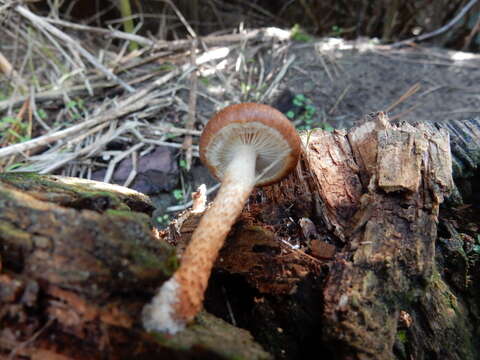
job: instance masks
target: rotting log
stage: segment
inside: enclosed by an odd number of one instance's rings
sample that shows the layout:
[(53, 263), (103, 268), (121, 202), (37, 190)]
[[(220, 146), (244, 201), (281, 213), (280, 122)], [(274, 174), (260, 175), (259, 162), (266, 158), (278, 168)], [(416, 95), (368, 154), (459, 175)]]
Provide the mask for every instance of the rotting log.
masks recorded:
[(173, 248), (160, 240), (151, 225), (151, 212), (153, 208), (147, 197), (126, 188), (79, 179), (31, 174), (0, 174), (0, 357), (11, 359), (204, 359), (269, 359), (269, 355), (253, 341), (250, 334), (203, 312), (194, 325), (176, 338), (144, 333), (139, 320), (142, 307), (149, 300), (158, 284), (170, 276), (175, 268), (177, 261)]
[[(478, 279), (479, 257), (471, 250), (475, 243), (450, 225), (441, 238), (437, 236), (440, 205), (455, 187), (452, 177), (452, 152), (450, 146), (450, 134), (454, 138), (453, 165), (459, 178), (476, 169), (475, 159), (480, 145), (473, 138), (479, 134), (475, 121), (451, 125), (427, 124), (390, 124), (385, 114), (377, 113), (366, 118), (365, 122), (352, 129), (330, 132), (315, 130), (303, 135), (304, 149), (303, 158), (295, 173), (277, 185), (257, 190), (251, 197), (220, 255), (206, 301), (206, 309), (249, 329), (257, 340), (278, 359), (304, 359), (314, 353), (331, 359), (480, 359), (480, 344), (478, 339), (480, 295), (473, 282)], [(163, 237), (182, 251), (201, 215), (187, 213), (178, 218)], [(473, 130), (453, 133), (449, 126)]]
[[(480, 138), (477, 121), (442, 124), (390, 124), (385, 115), (378, 112), (353, 129), (330, 132), (316, 130), (303, 135), (304, 151), (296, 171), (280, 183), (254, 192), (222, 250), (205, 301), (206, 310), (251, 332), (256, 340), (277, 359), (302, 359), (314, 355), (329, 359), (480, 359), (479, 329), (480, 319), (480, 246), (474, 236), (480, 229), (480, 216), (476, 207), (450, 202), (439, 218), (440, 204), (453, 189), (452, 168), (458, 179), (477, 173)], [(202, 214), (187, 211), (182, 214), (158, 237), (152, 233), (148, 217), (137, 212), (150, 213), (149, 201), (137, 196), (137, 205), (97, 190), (94, 196), (84, 189), (76, 191), (62, 182), (57, 189), (38, 187), (37, 182), (58, 182), (56, 178), (9, 175), (0, 179), (0, 239), (3, 270), (1, 274), (0, 347), (4, 353), (33, 358), (48, 358), (58, 354), (72, 359), (165, 357), (170, 358), (268, 358), (268, 354), (253, 342), (249, 334), (205, 313), (183, 333), (171, 338), (147, 335), (142, 331), (138, 320), (141, 308), (151, 297), (155, 288), (170, 275), (173, 268), (170, 244), (181, 254)]]

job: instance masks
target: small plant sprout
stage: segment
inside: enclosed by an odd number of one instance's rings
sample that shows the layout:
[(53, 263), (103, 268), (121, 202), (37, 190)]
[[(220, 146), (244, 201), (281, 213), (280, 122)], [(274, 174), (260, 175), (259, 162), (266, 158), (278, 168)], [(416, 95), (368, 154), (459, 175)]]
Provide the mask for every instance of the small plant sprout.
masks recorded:
[(208, 122), (200, 138), (200, 156), (202, 161), (222, 184), (218, 194), (212, 205), (203, 216), (190, 241), (182, 257), (180, 266), (171, 278), (163, 284), (150, 304), (145, 307), (143, 313), (143, 324), (146, 329), (167, 332), (173, 334), (181, 330), (195, 317), (202, 307), (204, 295), (212, 268), (225, 239), (244, 206), (254, 186), (275, 183), (288, 174), (296, 165), (300, 152), (300, 140), (291, 122), (280, 112), (266, 105), (251, 103), (244, 103), (229, 106), (218, 113)]

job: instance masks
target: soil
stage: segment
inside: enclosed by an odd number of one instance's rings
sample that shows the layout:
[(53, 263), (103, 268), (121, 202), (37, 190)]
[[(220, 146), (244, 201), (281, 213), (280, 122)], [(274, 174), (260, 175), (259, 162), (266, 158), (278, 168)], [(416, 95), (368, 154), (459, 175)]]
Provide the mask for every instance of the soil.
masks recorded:
[(335, 128), (349, 128), (366, 114), (376, 111), (386, 110), (413, 86), (419, 83), (419, 90), (389, 112), (389, 117), (407, 121), (440, 121), (470, 118), (480, 113), (480, 55), (458, 52), (435, 48), (411, 47), (399, 50), (373, 45), (373, 41), (361, 40), (354, 42), (343, 42), (337, 39), (327, 39), (316, 43), (298, 44), (293, 45), (290, 51), (297, 57), (282, 84), (282, 89), (287, 89), (294, 94), (304, 94), (319, 111), (320, 120), (330, 123)]

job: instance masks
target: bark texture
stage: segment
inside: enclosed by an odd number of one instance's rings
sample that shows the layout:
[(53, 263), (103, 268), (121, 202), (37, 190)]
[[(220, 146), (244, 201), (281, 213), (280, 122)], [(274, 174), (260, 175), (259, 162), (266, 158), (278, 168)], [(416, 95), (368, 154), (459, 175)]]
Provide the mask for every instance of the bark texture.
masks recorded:
[[(216, 265), (217, 275), (211, 282), (210, 294), (207, 298), (207, 309), (226, 319), (235, 319), (240, 326), (248, 328), (261, 343), (279, 359), (302, 359), (313, 353), (332, 359), (480, 359), (480, 345), (478, 339), (480, 298), (478, 289), (479, 243), (472, 237), (478, 229), (479, 217), (474, 207), (451, 202), (440, 219), (440, 205), (455, 188), (452, 176), (452, 162), (458, 176), (467, 177), (476, 171), (475, 157), (480, 146), (474, 140), (479, 134), (475, 120), (445, 124), (391, 124), (384, 113), (367, 116), (365, 122), (349, 131), (313, 131), (303, 136), (304, 149), (302, 160), (293, 174), (279, 184), (257, 190), (251, 197), (229, 238)], [(182, 250), (198, 220), (198, 216), (186, 213), (173, 224), (166, 238)], [(220, 291), (230, 299), (230, 310), (215, 300)], [(462, 216), (468, 213), (470, 230), (462, 229)], [(450, 141), (451, 133), (454, 139), (453, 162)]]
[[(304, 134), (302, 159), (293, 173), (278, 184), (254, 190), (221, 251), (205, 299), (206, 310), (235, 325), (249, 330), (257, 341), (277, 359), (306, 359), (312, 356), (329, 359), (480, 359), (480, 213), (474, 195), (479, 193), (480, 123), (476, 120), (438, 124), (391, 124), (382, 112), (368, 116), (362, 124), (348, 131), (338, 130), (332, 133), (320, 130)], [(27, 357), (60, 355), (72, 359), (165, 357), (170, 358), (269, 358), (268, 354), (255, 344), (248, 333), (204, 313), (185, 331), (171, 338), (147, 335), (139, 327), (139, 312), (161, 282), (173, 273), (175, 258), (168, 244), (175, 246), (180, 258), (202, 215), (185, 211), (158, 237), (152, 233), (148, 216), (137, 213), (151, 211), (147, 200), (137, 199), (146, 210), (129, 211), (135, 206), (103, 192), (92, 197), (83, 191), (74, 191), (69, 200), (58, 206), (55, 199), (65, 199), (64, 190), (55, 191), (46, 198), (45, 191), (22, 184), (53, 179), (28, 180), (23, 174), (23, 179), (2, 178), (0, 190), (0, 240), (3, 271), (0, 275), (1, 330), (0, 346), (4, 353)], [(103, 199), (94, 212), (73, 204), (85, 204), (99, 196)]]
[(251, 335), (207, 314), (202, 314), (195, 325), (174, 339), (144, 332), (139, 320), (142, 307), (152, 296), (156, 287), (173, 273), (177, 263), (173, 248), (159, 239), (158, 234), (152, 228), (149, 214), (153, 208), (149, 200), (144, 196), (126, 188), (70, 178), (29, 174), (5, 174), (0, 177), (0, 253), (1, 257), (0, 290), (0, 354), (12, 359), (128, 359), (139, 358), (198, 359), (269, 358), (268, 354), (252, 341)]

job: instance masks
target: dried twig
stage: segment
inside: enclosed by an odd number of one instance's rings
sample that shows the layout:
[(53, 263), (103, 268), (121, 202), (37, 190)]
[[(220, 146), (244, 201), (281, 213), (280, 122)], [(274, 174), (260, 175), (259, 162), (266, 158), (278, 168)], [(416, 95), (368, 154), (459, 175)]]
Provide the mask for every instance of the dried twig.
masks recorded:
[(403, 117), (407, 114), (411, 112), (422, 105), (423, 105), (422, 103), (418, 103), (414, 105), (402, 112), (393, 116), (389, 117), (389, 121), (392, 122)]
[(17, 353), (23, 349), (24, 348), (33, 343), (54, 321), (54, 319), (52, 316), (43, 326), (30, 337), (25, 341), (17, 345), (10, 353), (8, 357), (8, 360), (12, 360), (16, 358)]
[(263, 102), (272, 95), (273, 91), (277, 88), (280, 82), (283, 78), (291, 65), (292, 65), (295, 60), (295, 55), (291, 55), (284, 64), (283, 66), (277, 74), (275, 78), (260, 99), (260, 102)]
[(334, 113), (340, 103), (346, 95), (349, 89), (351, 88), (352, 84), (348, 84), (342, 92), (338, 98), (335, 103), (330, 110), (329, 113), (331, 115)]
[(40, 174), (46, 174), (51, 172), (63, 166), (74, 159), (84, 155), (91, 156), (96, 153), (99, 149), (115, 138), (126, 132), (136, 124), (132, 122), (127, 122), (118, 129), (114, 129), (115, 125), (111, 126), (110, 131), (103, 135), (99, 139), (87, 146), (75, 152), (69, 153), (63, 153), (61, 158), (39, 171)]
[(15, 85), (23, 90), (26, 90), (25, 82), (13, 67), (6, 57), (1, 53), (0, 54), (0, 72), (3, 72), (6, 77), (11, 79), (15, 84)]
[(327, 64), (324, 59), (324, 56), (321, 54), (319, 54), (318, 57), (327, 75), (331, 82), (334, 82), (334, 79), (329, 69)]
[(36, 15), (29, 10), (23, 6), (19, 5), (14, 8), (18, 13), (30, 20), (34, 26), (40, 29), (45, 30), (55, 36), (64, 41), (74, 48), (96, 67), (98, 69), (107, 76), (107, 78), (115, 81), (125, 89), (131, 93), (136, 90), (110, 71), (93, 56), (89, 52), (79, 45), (78, 41), (74, 40), (68, 35), (53, 26), (42, 17)]
[(478, 0), (470, 0), (459, 12), (457, 15), (446, 24), (440, 28), (434, 31), (416, 36), (405, 40), (394, 43), (389, 46), (396, 48), (403, 46), (410, 44), (409, 43), (422, 41), (436, 36), (441, 34), (447, 31), (457, 23), (472, 7), (476, 4)]
[(180, 128), (176, 127), (171, 124), (162, 122), (157, 125), (152, 125), (148, 124), (149, 131), (150, 130), (153, 134), (157, 128), (160, 132), (162, 134), (184, 135), (199, 136), (201, 135), (201, 131), (192, 129), (188, 129)]
[(136, 34), (129, 33), (117, 30), (90, 26), (76, 23), (69, 22), (64, 20), (48, 18), (45, 18), (45, 21), (49, 22), (49, 23), (78, 30), (91, 32), (105, 35), (106, 36), (130, 41), (135, 42), (141, 45), (152, 47), (155, 45), (155, 41)]
[[(193, 200), (190, 201), (184, 204), (172, 206), (167, 207), (166, 212), (175, 212), (184, 210), (192, 206), (193, 202)], [(208, 189), (207, 188), (206, 195), (209, 195), (220, 187), (220, 184), (217, 184), (212, 187)]]
[(123, 186), (127, 187), (133, 182), (135, 178), (138, 173), (138, 153), (135, 151), (133, 151), (132, 156), (132, 168), (129, 175), (125, 181), (123, 185)]
[(465, 39), (464, 44), (462, 48), (464, 51), (469, 48), (472, 41), (475, 37), (480, 31), (480, 16), (478, 16), (475, 24), (472, 28), (470, 32)]
[(421, 89), (421, 86), (418, 82), (411, 87), (394, 102), (389, 106), (385, 109), (385, 112), (389, 112), (398, 105), (413, 95)]
[[(49, 90), (35, 95), (35, 100), (38, 102), (42, 102), (62, 98), (66, 93), (69, 96), (76, 96), (89, 91), (85, 85), (78, 85), (62, 89)], [(0, 101), (0, 111), (16, 106), (22, 103), (32, 95), (27, 95), (25, 96), (13, 96), (6, 100)], [(115, 86), (115, 83), (111, 82), (100, 82), (89, 85), (91, 89), (97, 89)]]
[[(198, 80), (196, 71), (192, 71), (190, 75), (190, 88), (188, 109), (188, 120), (186, 126), (186, 130), (191, 130), (194, 128), (196, 112), (197, 86)], [(187, 135), (184, 139), (183, 145), (186, 150), (185, 154), (186, 162), (186, 168), (188, 172), (191, 168), (192, 156), (192, 135)], [(191, 65), (196, 67), (196, 57), (197, 43), (195, 40), (192, 44), (191, 53)]]
[(123, 152), (122, 152), (113, 158), (109, 163), (106, 173), (105, 172), (104, 182), (110, 182), (112, 178), (115, 168), (118, 162), (119, 162), (132, 153), (135, 152), (145, 145), (142, 143), (138, 143), (127, 150)]
[[(116, 38), (137, 42), (138, 44), (158, 49), (181, 50), (190, 48), (192, 43), (192, 39), (186, 39), (171, 41), (167, 41), (163, 40), (155, 41), (135, 34), (131, 34), (116, 30), (89, 26), (70, 22), (64, 20), (45, 18), (45, 21), (54, 24), (79, 30), (93, 32)], [(251, 30), (238, 34), (212, 35), (201, 37), (196, 37), (196, 40), (208, 46), (214, 46), (225, 45), (250, 40), (260, 40), (263, 38), (268, 39), (277, 37), (276, 33), (268, 30), (270, 28), (263, 28), (259, 29)]]
[(197, 35), (193, 29), (188, 23), (183, 15), (174, 3), (170, 0), (162, 0), (165, 2), (169, 4), (172, 9), (173, 9), (177, 16), (185, 27), (190, 35), (191, 36), (194, 38), (197, 38)]

